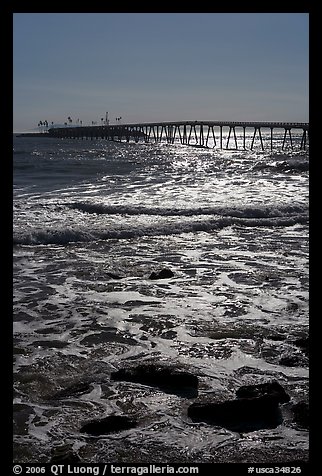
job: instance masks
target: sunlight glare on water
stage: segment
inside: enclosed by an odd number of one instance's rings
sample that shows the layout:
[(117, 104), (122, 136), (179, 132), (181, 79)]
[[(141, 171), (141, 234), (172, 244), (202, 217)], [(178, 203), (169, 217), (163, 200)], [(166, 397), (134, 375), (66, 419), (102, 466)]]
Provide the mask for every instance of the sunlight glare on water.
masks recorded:
[[(141, 144), (49, 139), (14, 138), (14, 221), (13, 225), (14, 293), (13, 309), (14, 349), (14, 445), (17, 462), (49, 462), (54, 446), (66, 442), (77, 450), (83, 462), (128, 461), (150, 461), (153, 454), (160, 462), (166, 453), (169, 462), (215, 462), (226, 446), (236, 451), (243, 445), (250, 450), (260, 446), (275, 454), (307, 454), (309, 433), (294, 420), (291, 406), (308, 398), (308, 355), (299, 343), (308, 338), (308, 152), (288, 149), (283, 151), (201, 149), (173, 144)], [(235, 399), (238, 387), (277, 380), (292, 399), (282, 406), (283, 421), (278, 427), (243, 434), (219, 426), (192, 422), (186, 413), (190, 403), (207, 397), (222, 400)], [(144, 362), (185, 369), (199, 378), (198, 397), (184, 396), (138, 382), (113, 381), (111, 372)], [(83, 422), (113, 414), (130, 416), (138, 420), (138, 427), (92, 440), (79, 431)], [(165, 268), (173, 271), (173, 277), (153, 280), (150, 275)]]

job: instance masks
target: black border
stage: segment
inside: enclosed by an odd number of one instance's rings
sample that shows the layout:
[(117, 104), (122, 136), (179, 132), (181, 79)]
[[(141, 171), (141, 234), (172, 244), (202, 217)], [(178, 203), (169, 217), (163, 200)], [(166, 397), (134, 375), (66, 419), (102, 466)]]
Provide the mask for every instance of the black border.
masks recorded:
[[(13, 299), (12, 278), (13, 273), (12, 266), (12, 184), (13, 180), (11, 163), (13, 140), (12, 128), (13, 116), (13, 13), (19, 13), (308, 13), (310, 28), (310, 168), (310, 334), (310, 398), (311, 414), (310, 443), (310, 464), (301, 464), (302, 474), (311, 474), (310, 467), (318, 467), (320, 450), (318, 441), (315, 437), (316, 425), (315, 411), (318, 404), (318, 391), (314, 388), (316, 384), (314, 369), (318, 363), (319, 355), (315, 355), (315, 350), (319, 344), (316, 340), (319, 332), (313, 328), (321, 317), (315, 311), (317, 304), (316, 300), (317, 288), (320, 284), (320, 275), (316, 273), (316, 263), (320, 252), (313, 249), (318, 246), (319, 234), (319, 220), (315, 220), (315, 207), (320, 214), (320, 198), (316, 193), (315, 181), (322, 177), (318, 172), (321, 159), (315, 147), (317, 142), (315, 138), (317, 127), (314, 119), (317, 114), (320, 95), (319, 89), (314, 90), (314, 82), (320, 83), (319, 71), (313, 73), (314, 67), (319, 66), (322, 42), (319, 33), (321, 29), (319, 24), (320, 16), (317, 2), (297, 5), (292, 2), (292, 7), (283, 5), (279, 2), (246, 4), (242, 10), (233, 7), (242, 5), (229, 5), (233, 11), (227, 10), (227, 4), (216, 5), (216, 11), (206, 10), (211, 4), (203, 5), (205, 9), (200, 12), (197, 3), (190, 5), (187, 12), (187, 3), (182, 3), (182, 9), (176, 1), (176, 10), (161, 12), (158, 8), (165, 5), (156, 3), (157, 11), (151, 11), (152, 3), (145, 5), (142, 1), (133, 3), (137, 11), (132, 11), (131, 4), (115, 3), (107, 3), (108, 11), (102, 10), (102, 2), (97, 2), (97, 9), (94, 3), (90, 1), (91, 10), (85, 10), (83, 2), (26, 2), (12, 1), (9, 6), (6, 2), (1, 2), (2, 38), (3, 66), (2, 71), (3, 101), (3, 119), (2, 132), (6, 145), (2, 150), (2, 165), (6, 175), (1, 187), (2, 199), (2, 224), (1, 229), (2, 245), (1, 262), (2, 278), (1, 285), (3, 301), (7, 304), (2, 308), (1, 328), (6, 330), (2, 333), (1, 362), (4, 366), (5, 383), (2, 394), (5, 402), (5, 424), (8, 428), (3, 434), (2, 453), (1, 457), (9, 471), (4, 470), (4, 474), (12, 474), (13, 449), (12, 412), (13, 363), (12, 352), (12, 303)], [(246, 474), (250, 464), (227, 463), (195, 464), (201, 468), (199, 474), (208, 474), (212, 469), (219, 474), (234, 470), (233, 474)], [(254, 468), (282, 466), (280, 464), (270, 464), (254, 463)], [(49, 466), (41, 463), (29, 466)], [(139, 464), (127, 466), (141, 466)], [(123, 467), (128, 465), (120, 463)]]

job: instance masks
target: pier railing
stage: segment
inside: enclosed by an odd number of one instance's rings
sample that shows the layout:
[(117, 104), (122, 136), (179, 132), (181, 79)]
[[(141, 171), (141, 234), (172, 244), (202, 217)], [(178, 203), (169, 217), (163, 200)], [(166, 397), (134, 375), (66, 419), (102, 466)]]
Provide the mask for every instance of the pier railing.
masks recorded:
[[(104, 139), (114, 141), (144, 141), (145, 143), (165, 141), (170, 144), (178, 142), (184, 145), (208, 148), (211, 142), (213, 148), (217, 147), (221, 149), (241, 148), (246, 149), (246, 130), (251, 131), (252, 136), (250, 147), (252, 151), (256, 138), (260, 145), (264, 151), (263, 129), (269, 130), (269, 134), (264, 143), (268, 141), (270, 149), (279, 148), (284, 149), (287, 142), (293, 150), (294, 144), (294, 130), (300, 133), (300, 141), (297, 139), (297, 144), (300, 149), (306, 149), (309, 137), (309, 123), (279, 122), (203, 121), (177, 121), (175, 122), (158, 122), (92, 126), (80, 126), (49, 129), (48, 133), (50, 137), (80, 139)], [(284, 130), (283, 139), (280, 135), (274, 137), (275, 130)], [(241, 133), (238, 144), (236, 133), (236, 127)], [(223, 131), (224, 127), (226, 131), (225, 136)], [(235, 147), (231, 147), (232, 141)]]

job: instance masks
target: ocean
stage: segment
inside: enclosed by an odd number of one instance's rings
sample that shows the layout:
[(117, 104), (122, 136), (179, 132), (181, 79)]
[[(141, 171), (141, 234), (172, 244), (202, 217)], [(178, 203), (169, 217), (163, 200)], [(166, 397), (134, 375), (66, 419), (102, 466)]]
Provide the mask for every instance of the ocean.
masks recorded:
[[(13, 382), (14, 386), (13, 433), (14, 463), (57, 461), (56, 454), (86, 463), (155, 463), (287, 462), (308, 460), (309, 434), (306, 422), (296, 416), (295, 408), (307, 405), (309, 393), (309, 356), (307, 350), (309, 330), (309, 203), (309, 151), (299, 150), (300, 137), (294, 139), (294, 150), (288, 145), (282, 150), (225, 150), (191, 147), (175, 143), (136, 143), (28, 137), (14, 137), (13, 162)], [(207, 398), (220, 402), (235, 399), (239, 387), (277, 381), (289, 395), (289, 401), (280, 405), (281, 419), (278, 425), (243, 431), (204, 421), (193, 421), (188, 414), (189, 405)], [(198, 390), (193, 396), (155, 383), (112, 379), (114, 371), (148, 365), (188, 372), (198, 378)], [(136, 426), (94, 436), (81, 430), (87, 422), (112, 416), (126, 416), (136, 421)], [(164, 269), (171, 270), (168, 278), (150, 279)]]

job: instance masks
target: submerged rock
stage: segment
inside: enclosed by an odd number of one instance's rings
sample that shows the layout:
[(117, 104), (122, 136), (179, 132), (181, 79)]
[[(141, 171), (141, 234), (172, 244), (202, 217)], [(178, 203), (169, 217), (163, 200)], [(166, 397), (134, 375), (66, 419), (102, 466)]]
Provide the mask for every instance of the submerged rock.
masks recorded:
[(246, 385), (239, 388), (236, 392), (237, 399), (218, 402), (206, 401), (208, 402), (193, 403), (188, 409), (188, 416), (195, 422), (199, 421), (223, 427), (232, 431), (245, 432), (255, 431), (261, 429), (268, 429), (275, 428), (282, 423), (282, 415), (279, 408), (279, 403), (284, 403), (289, 402), (290, 398), (281, 385), (276, 381), (253, 385)]
[(81, 461), (81, 460), (78, 454), (74, 452), (71, 446), (67, 444), (65, 445), (61, 445), (53, 448), (51, 451), (52, 456), (49, 462), (52, 463), (77, 463)]
[(177, 332), (175, 331), (170, 330), (166, 331), (160, 334), (160, 337), (163, 339), (167, 339), (171, 340), (177, 337)]
[(174, 273), (169, 269), (168, 268), (164, 268), (159, 272), (158, 273), (152, 272), (150, 276), (149, 275), (149, 279), (153, 280), (162, 279), (166, 279), (174, 277)]
[(304, 353), (307, 355), (309, 354), (309, 337), (305, 337), (303, 338), (299, 338), (294, 341), (294, 344), (299, 347), (303, 352)]
[(302, 360), (299, 355), (294, 354), (292, 355), (286, 355), (280, 358), (282, 359), (279, 360), (279, 364), (288, 367), (296, 367), (302, 365)]
[(109, 277), (113, 279), (119, 280), (123, 278), (123, 277), (117, 274), (111, 272), (107, 272), (105, 273), (107, 277)]
[(244, 432), (249, 432), (261, 429), (268, 429), (275, 428), (282, 423), (282, 416), (276, 399), (266, 395), (258, 397), (250, 398), (243, 398), (216, 403), (194, 403), (188, 407), (188, 416), (195, 422), (203, 422), (223, 427), (231, 431)]
[(56, 349), (64, 348), (70, 344), (67, 342), (62, 341), (58, 340), (38, 340), (33, 342), (33, 346), (37, 347), (50, 348), (58, 348)]
[(309, 405), (306, 401), (301, 401), (293, 405), (292, 409), (294, 416), (294, 421), (300, 426), (307, 429), (309, 428)]
[(31, 418), (31, 416), (35, 413), (32, 407), (26, 404), (20, 403), (13, 403), (13, 426), (15, 434), (22, 435), (28, 435), (29, 422)]
[(54, 400), (58, 399), (62, 399), (76, 396), (87, 393), (92, 390), (92, 384), (89, 382), (80, 381), (72, 384), (67, 387), (60, 390), (50, 395), (46, 396), (46, 399)]
[(275, 399), (279, 403), (287, 403), (290, 399), (289, 395), (285, 392), (284, 388), (276, 381), (272, 381), (261, 384), (253, 385), (248, 385), (240, 387), (236, 392), (236, 396), (239, 398), (252, 398), (256, 397), (267, 396)]
[(107, 331), (103, 330), (100, 332), (95, 332), (90, 334), (83, 338), (80, 342), (82, 345), (89, 346), (94, 346), (98, 344), (102, 344), (108, 342), (118, 343), (132, 345), (136, 345), (137, 341), (126, 334), (119, 332), (118, 333), (116, 329), (112, 329)]
[(86, 433), (95, 436), (97, 436), (127, 430), (133, 428), (137, 426), (137, 421), (133, 420), (126, 416), (111, 415), (102, 419), (93, 420), (83, 425), (80, 430), (81, 433)]
[(167, 367), (150, 364), (143, 364), (132, 368), (122, 369), (111, 373), (112, 380), (135, 382), (157, 387), (168, 393), (172, 393), (190, 398), (196, 397), (198, 393), (198, 377), (188, 372)]

